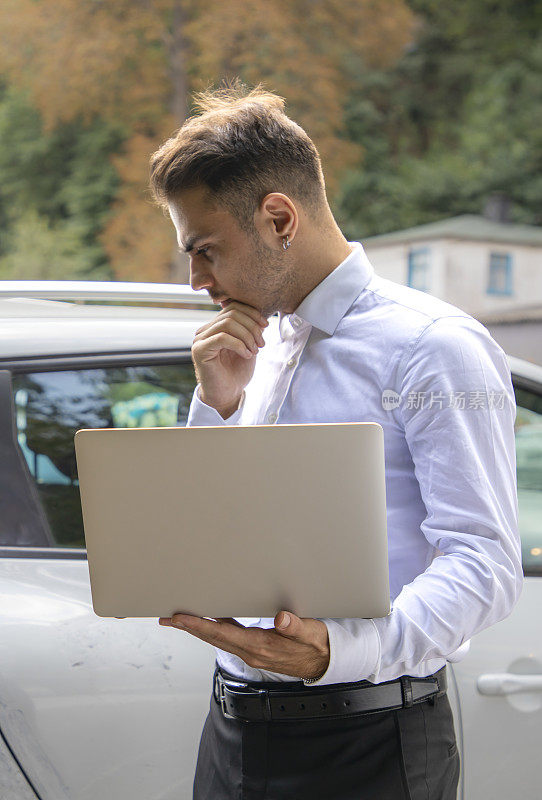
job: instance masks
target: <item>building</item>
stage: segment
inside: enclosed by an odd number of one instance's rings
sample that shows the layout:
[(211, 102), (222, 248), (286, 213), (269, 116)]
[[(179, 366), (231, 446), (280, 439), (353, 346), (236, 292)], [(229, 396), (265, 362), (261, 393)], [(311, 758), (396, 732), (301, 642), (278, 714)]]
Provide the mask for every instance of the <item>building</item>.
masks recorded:
[(368, 238), (362, 242), (378, 275), (426, 291), (463, 309), (474, 316), (496, 313), (513, 308), (542, 304), (542, 228), (497, 221), (480, 215), (464, 215), (395, 232)]
[(505, 222), (479, 215), (464, 215), (365, 239), (363, 245), (377, 273), (383, 277), (427, 292), (463, 309), (481, 321), (509, 354), (542, 364), (542, 228)]

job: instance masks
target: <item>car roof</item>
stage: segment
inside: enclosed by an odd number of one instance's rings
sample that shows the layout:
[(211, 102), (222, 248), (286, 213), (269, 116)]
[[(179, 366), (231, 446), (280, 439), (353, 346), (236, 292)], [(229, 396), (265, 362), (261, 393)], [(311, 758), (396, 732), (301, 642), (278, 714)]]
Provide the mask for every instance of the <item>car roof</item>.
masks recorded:
[(197, 309), (175, 308), (100, 306), (78, 305), (71, 303), (28, 300), (0, 300), (0, 358), (14, 358), (100, 352), (140, 351), (190, 348), (196, 330), (212, 318), (216, 312), (210, 309), (206, 311)]
[(521, 377), (538, 384), (542, 387), (542, 366), (510, 355), (507, 355), (508, 362), (513, 376)]

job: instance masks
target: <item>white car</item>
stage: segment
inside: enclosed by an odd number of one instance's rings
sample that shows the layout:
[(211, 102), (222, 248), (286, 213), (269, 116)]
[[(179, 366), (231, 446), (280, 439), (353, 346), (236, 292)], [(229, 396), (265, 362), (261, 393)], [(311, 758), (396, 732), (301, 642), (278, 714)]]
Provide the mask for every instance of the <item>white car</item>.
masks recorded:
[[(147, 619), (114, 620), (96, 617), (92, 609), (73, 445), (74, 431), (83, 427), (184, 425), (195, 382), (189, 349), (196, 329), (216, 312), (207, 295), (183, 286), (144, 284), (0, 281), (0, 799), (5, 800), (190, 800), (199, 736), (210, 700), (214, 650), (200, 641)], [(542, 600), (542, 367), (510, 358), (518, 405), (517, 434), (519, 505), (526, 579), (522, 597), (510, 618), (474, 638), (467, 658), (449, 667), (450, 691), (463, 767), (459, 798), (509, 800), (520, 788), (523, 798), (540, 797), (538, 755), (542, 734), (542, 626), (537, 616)], [(151, 302), (179, 306), (163, 308), (141, 305)], [(97, 300), (100, 304), (82, 305), (81, 300)]]

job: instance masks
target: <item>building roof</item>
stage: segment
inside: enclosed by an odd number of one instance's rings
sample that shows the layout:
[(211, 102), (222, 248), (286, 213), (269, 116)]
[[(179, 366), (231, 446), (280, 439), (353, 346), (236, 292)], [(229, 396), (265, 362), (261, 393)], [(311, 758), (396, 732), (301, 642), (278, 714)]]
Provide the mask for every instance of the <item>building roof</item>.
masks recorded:
[(371, 247), (377, 247), (387, 245), (439, 239), (449, 239), (479, 241), (484, 241), (542, 247), (542, 227), (521, 224), (497, 222), (480, 215), (462, 215), (406, 229), (363, 239), (364, 246)]
[(486, 311), (471, 314), (477, 319), (485, 325), (508, 324), (530, 322), (542, 322), (542, 304), (535, 304), (537, 305), (518, 306), (497, 310)]

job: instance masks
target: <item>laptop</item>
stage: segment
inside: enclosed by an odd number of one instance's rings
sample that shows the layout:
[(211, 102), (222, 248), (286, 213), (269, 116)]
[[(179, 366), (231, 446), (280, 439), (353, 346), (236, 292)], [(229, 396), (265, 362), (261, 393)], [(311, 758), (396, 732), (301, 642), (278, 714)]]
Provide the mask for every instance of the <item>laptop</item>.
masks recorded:
[(383, 428), (375, 422), (320, 424), (100, 429), (80, 429), (74, 437), (94, 612), (103, 617), (170, 617), (176, 612), (208, 617), (272, 617), (280, 610), (289, 610), (302, 617), (382, 617), (390, 612), (386, 519)]

